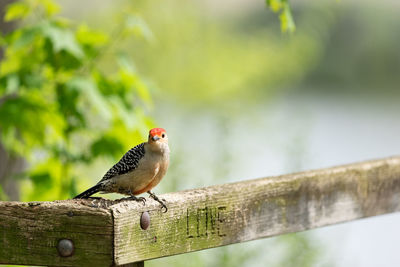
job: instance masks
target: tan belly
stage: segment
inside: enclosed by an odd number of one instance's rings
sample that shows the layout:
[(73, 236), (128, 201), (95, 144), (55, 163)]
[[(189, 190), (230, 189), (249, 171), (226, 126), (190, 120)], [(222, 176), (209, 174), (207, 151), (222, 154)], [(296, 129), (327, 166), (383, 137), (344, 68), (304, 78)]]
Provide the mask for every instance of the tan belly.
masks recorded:
[(136, 169), (131, 172), (115, 177), (111, 187), (109, 191), (120, 193), (120, 194), (131, 195), (129, 194), (137, 195), (148, 191), (155, 187), (161, 180), (165, 174), (169, 164), (164, 164), (158, 162), (150, 166), (147, 164), (140, 167)]

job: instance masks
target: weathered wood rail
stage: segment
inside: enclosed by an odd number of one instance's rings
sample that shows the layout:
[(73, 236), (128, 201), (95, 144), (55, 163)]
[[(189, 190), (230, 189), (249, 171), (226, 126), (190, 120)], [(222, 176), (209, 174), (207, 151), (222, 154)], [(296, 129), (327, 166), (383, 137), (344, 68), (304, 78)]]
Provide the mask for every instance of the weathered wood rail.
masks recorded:
[[(0, 202), (0, 263), (61, 266), (102, 266), (123, 265), (135, 262), (262, 238), (292, 232), (296, 232), (351, 220), (393, 212), (400, 211), (400, 157), (392, 157), (384, 159), (312, 171), (246, 181), (178, 192), (163, 195), (167, 202), (169, 209), (167, 213), (162, 213), (159, 204), (149, 199), (145, 205), (131, 201), (89, 200), (71, 200), (48, 202)], [(73, 251), (66, 252), (67, 257), (60, 256), (59, 242), (66, 239), (73, 247)], [(145, 230), (141, 229), (140, 222), (143, 212), (148, 212), (150, 219), (150, 226)]]

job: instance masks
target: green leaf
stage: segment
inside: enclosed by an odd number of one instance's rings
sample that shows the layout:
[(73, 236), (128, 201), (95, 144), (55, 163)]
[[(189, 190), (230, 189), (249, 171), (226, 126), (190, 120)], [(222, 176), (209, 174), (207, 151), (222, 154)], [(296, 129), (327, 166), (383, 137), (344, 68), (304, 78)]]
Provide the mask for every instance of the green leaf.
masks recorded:
[(6, 76), (13, 73), (18, 71), (21, 67), (22, 63), (21, 60), (21, 56), (19, 52), (12, 49), (7, 49), (5, 53), (5, 58), (1, 61), (0, 62), (0, 76)]
[(52, 16), (58, 13), (59, 13), (60, 9), (59, 5), (58, 5), (51, 0), (40, 0), (40, 2), (44, 8), (47, 16)]
[(143, 80), (139, 79), (136, 81), (135, 88), (135, 89), (137, 93), (140, 98), (148, 107), (152, 107), (153, 105), (152, 99), (148, 88), (147, 84), (141, 81)]
[(18, 91), (20, 80), (19, 82), (19, 78), (16, 74), (12, 74), (7, 77), (7, 81), (6, 94), (12, 94)]
[(126, 16), (125, 23), (125, 35), (132, 33), (136, 35), (144, 37), (145, 39), (149, 41), (153, 41), (155, 39), (154, 36), (152, 32), (148, 26), (142, 18), (136, 15), (129, 14)]
[(128, 88), (133, 88), (139, 97), (147, 106), (151, 107), (152, 105), (152, 100), (148, 89), (145, 83), (140, 79), (136, 73), (135, 68), (135, 67), (132, 62), (129, 61), (127, 56), (120, 54), (118, 58), (118, 63), (121, 69), (120, 70), (120, 76), (122, 84)]
[(291, 12), (289, 5), (286, 2), (283, 7), (283, 11), (280, 15), (279, 17), (281, 22), (281, 28), (282, 32), (288, 32), (292, 33), (294, 32), (296, 28), (295, 25)]
[(51, 188), (53, 184), (51, 177), (51, 175), (47, 172), (38, 172), (40, 173), (35, 173), (31, 175), (31, 179), (35, 186), (35, 187), (42, 188)]
[(2, 141), (13, 151), (18, 154), (23, 154), (26, 158), (31, 154), (25, 153), (38, 145), (43, 145), (60, 140), (60, 132), (62, 132), (65, 126), (63, 118), (55, 111), (54, 107), (35, 90), (21, 91), (17, 96), (7, 99), (0, 107), (0, 124), (2, 128)]
[(7, 6), (7, 10), (4, 17), (4, 21), (7, 22), (20, 19), (24, 19), (26, 17), (31, 13), (31, 9), (30, 8), (26, 3), (21, 2), (17, 2)]
[(82, 49), (76, 39), (72, 31), (63, 28), (57, 25), (48, 23), (43, 23), (41, 27), (44, 35), (49, 39), (52, 44), (54, 52), (66, 51), (75, 57), (79, 59), (83, 58), (84, 54)]
[(108, 134), (103, 136), (102, 136), (91, 145), (91, 151), (92, 155), (96, 157), (99, 156), (104, 156), (111, 155), (115, 157), (119, 157), (124, 150), (124, 146), (117, 137)]
[(138, 122), (138, 118), (137, 114), (131, 114), (135, 111), (126, 107), (128, 105), (124, 104), (120, 97), (119, 99), (115, 97), (110, 99), (111, 104), (112, 103), (115, 110), (115, 117), (117, 117), (122, 120), (125, 126), (128, 130), (133, 130), (134, 127), (137, 126)]
[(92, 80), (81, 77), (73, 79), (67, 83), (68, 87), (77, 89), (81, 93), (83, 97), (82, 101), (90, 103), (90, 108), (99, 112), (99, 113), (105, 121), (103, 122), (105, 123), (110, 120), (111, 120), (111, 116), (110, 107), (105, 98), (100, 94), (99, 90), (96, 85)]
[(97, 47), (105, 45), (109, 40), (108, 35), (107, 35), (102, 32), (98, 31), (94, 31), (90, 29), (89, 28), (86, 24), (84, 24), (79, 26), (76, 33), (76, 37), (79, 43), (83, 44), (84, 45), (93, 46)]
[(293, 33), (296, 29), (295, 25), (288, 0), (266, 0), (266, 4), (272, 11), (276, 13), (281, 12), (279, 16), (279, 17), (281, 24), (281, 28), (282, 32), (288, 32)]
[(136, 72), (136, 68), (132, 61), (129, 60), (128, 56), (124, 53), (119, 53), (117, 57), (117, 62), (121, 69), (130, 73), (134, 73)]
[(271, 8), (272, 11), (276, 13), (277, 12), (281, 10), (282, 6), (282, 1), (280, 0), (266, 0), (266, 2), (267, 6)]
[(15, 41), (15, 48), (17, 48), (18, 49), (28, 45), (31, 45), (34, 39), (37, 35), (38, 33), (38, 29), (34, 27), (30, 28), (23, 28), (17, 31), (21, 32), (20, 33), (18, 37)]
[(62, 190), (62, 184), (64, 180), (69, 180), (69, 178), (65, 172), (65, 164), (61, 162), (60, 158), (50, 157), (47, 155), (46, 159), (42, 159), (34, 165), (30, 171), (30, 186), (23, 188), (22, 192), (23, 198), (25, 201), (34, 199), (39, 201), (44, 200), (53, 200), (59, 198), (59, 191)]

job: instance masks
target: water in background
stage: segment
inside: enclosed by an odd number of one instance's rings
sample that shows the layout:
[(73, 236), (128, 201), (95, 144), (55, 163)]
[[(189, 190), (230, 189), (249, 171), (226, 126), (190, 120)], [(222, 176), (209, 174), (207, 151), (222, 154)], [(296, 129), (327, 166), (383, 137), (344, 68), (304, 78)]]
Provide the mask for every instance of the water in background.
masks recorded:
[[(291, 1), (297, 26), (297, 33), (290, 37), (280, 34), (278, 18), (265, 10), (265, 1), (254, 0), (218, 1), (138, 1), (131, 5), (148, 23), (156, 39), (154, 44), (131, 43), (133, 57), (140, 72), (152, 81), (152, 93), (156, 100), (152, 114), (158, 125), (167, 129), (169, 135), (172, 163), (166, 177), (156, 189), (156, 193), (167, 192), (325, 167), (400, 154), (400, 97), (398, 93), (400, 61), (400, 37), (397, 33), (400, 26), (398, 14), (399, 4), (395, 1), (352, 1), (313, 3), (302, 1)], [(192, 253), (148, 261), (146, 266), (351, 266), (400, 266), (400, 257), (396, 244), (400, 238), (400, 214), (391, 214), (327, 227), (298, 234), (260, 240)], [(102, 27), (111, 9), (120, 12), (122, 0), (100, 5), (74, 0), (60, 1), (70, 7), (65, 12), (88, 19), (86, 9), (98, 8), (96, 24)], [(206, 102), (214, 97), (214, 104)]]
[[(164, 102), (154, 112), (160, 124), (168, 130), (172, 155), (171, 169), (166, 178), (176, 182), (163, 182), (157, 191), (172, 191), (306, 170), (321, 168), (390, 156), (400, 154), (400, 103), (399, 98), (392, 98), (342, 94), (331, 95), (311, 93), (301, 94), (294, 93), (279, 97), (273, 102), (245, 105), (232, 118), (224, 112), (208, 112), (202, 109), (186, 111)], [(235, 260), (224, 262), (225, 266), (236, 266), (238, 259), (232, 255), (240, 254), (243, 262), (250, 266), (350, 266), (396, 266), (400, 264), (400, 256), (396, 251), (396, 243), (400, 237), (400, 214), (392, 214), (352, 222), (310, 231), (293, 241), (301, 252), (293, 256), (294, 262), (284, 262), (289, 256), (286, 247), (290, 242), (284, 238), (271, 238), (203, 252), (151, 261), (156, 265), (164, 263), (176, 264), (174, 258), (179, 258), (178, 262), (195, 259), (192, 266), (214, 265), (219, 258), (218, 251), (223, 251)], [(311, 260), (303, 261), (298, 257), (304, 253), (308, 253)], [(305, 244), (311, 244), (311, 248), (301, 247)]]

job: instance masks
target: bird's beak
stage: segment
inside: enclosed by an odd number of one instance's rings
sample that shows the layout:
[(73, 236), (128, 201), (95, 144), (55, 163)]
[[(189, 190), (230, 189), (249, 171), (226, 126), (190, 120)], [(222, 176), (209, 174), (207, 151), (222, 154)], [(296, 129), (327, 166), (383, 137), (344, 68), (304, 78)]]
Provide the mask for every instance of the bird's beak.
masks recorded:
[(151, 138), (153, 139), (151, 140), (156, 141), (160, 139), (160, 137), (156, 135)]

